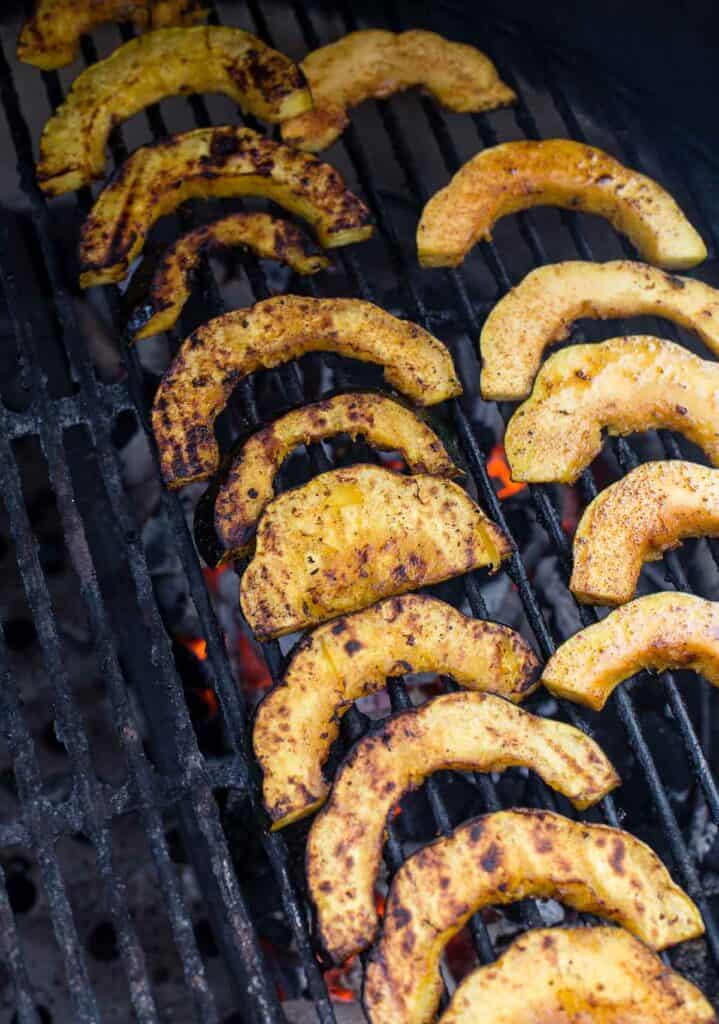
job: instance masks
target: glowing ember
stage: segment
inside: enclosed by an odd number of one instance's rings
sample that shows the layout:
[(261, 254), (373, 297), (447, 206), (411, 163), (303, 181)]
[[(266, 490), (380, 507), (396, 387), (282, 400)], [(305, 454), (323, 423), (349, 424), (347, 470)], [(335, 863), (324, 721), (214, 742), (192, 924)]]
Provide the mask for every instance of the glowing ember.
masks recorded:
[(374, 895), (375, 906), (378, 917), (382, 918), (384, 915), (386, 903), (386, 896), (379, 890), (375, 888)]
[(569, 536), (573, 536), (578, 524), (581, 512), (580, 496), (575, 486), (564, 489), (562, 508), (562, 514), (561, 523), (563, 531)]
[(213, 689), (207, 687), (197, 691), (199, 697), (205, 705), (207, 709), (207, 715), (209, 721), (217, 715), (219, 708), (218, 701)]
[(203, 568), (202, 572), (207, 586), (211, 593), (214, 595), (218, 594), (220, 576), (231, 568), (231, 562), (216, 568)]
[(237, 637), (237, 654), (239, 665), (239, 671), (243, 687), (252, 691), (259, 691), (269, 689), (272, 684), (272, 678), (264, 661), (258, 653), (247, 635), (239, 630)]
[(355, 993), (352, 988), (348, 987), (348, 981), (347, 974), (357, 960), (357, 955), (351, 957), (344, 963), (338, 967), (329, 969), (324, 975), (324, 979), (330, 996), (333, 1001), (338, 1002), (347, 1003), (354, 1002), (356, 998)]
[(487, 470), (490, 477), (502, 485), (496, 495), (502, 500), (508, 498), (526, 488), (527, 484), (513, 481), (511, 477), (511, 473), (507, 462), (504, 447), (501, 443), (497, 443), (493, 448), (487, 461)]
[(200, 660), (206, 660), (207, 656), (207, 645), (205, 639), (198, 637), (177, 636), (177, 641), (191, 651)]

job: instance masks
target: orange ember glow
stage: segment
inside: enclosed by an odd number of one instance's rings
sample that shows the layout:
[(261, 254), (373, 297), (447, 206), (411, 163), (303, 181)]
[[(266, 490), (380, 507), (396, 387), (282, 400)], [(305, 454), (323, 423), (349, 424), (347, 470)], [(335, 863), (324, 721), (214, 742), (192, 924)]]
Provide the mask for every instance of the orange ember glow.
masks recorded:
[(355, 994), (353, 990), (347, 986), (345, 976), (357, 959), (356, 955), (351, 957), (344, 963), (338, 967), (329, 969), (324, 975), (324, 979), (331, 999), (336, 1002), (349, 1003), (355, 1001)]
[(216, 568), (204, 568), (202, 570), (206, 585), (212, 594), (217, 594), (219, 587), (219, 579), (222, 574), (231, 568), (231, 562)]
[(246, 634), (240, 631), (237, 637), (237, 652), (239, 663), (239, 670), (243, 686), (252, 691), (259, 691), (269, 689), (272, 684), (272, 678), (266, 664), (255, 648)]
[(177, 636), (177, 641), (194, 653), (199, 660), (206, 660), (207, 656), (207, 645), (205, 639), (198, 637)]
[(375, 907), (378, 917), (382, 918), (384, 915), (386, 903), (385, 895), (377, 889), (375, 889), (374, 894)]
[(208, 687), (198, 691), (198, 692), (201, 699), (207, 708), (208, 719), (212, 719), (217, 715), (219, 708), (217, 698), (213, 689)]
[(493, 448), (487, 461), (487, 470), (490, 477), (502, 485), (497, 494), (501, 501), (527, 488), (526, 484), (513, 481), (511, 477), (511, 473), (507, 462), (504, 447), (501, 443), (497, 443)]

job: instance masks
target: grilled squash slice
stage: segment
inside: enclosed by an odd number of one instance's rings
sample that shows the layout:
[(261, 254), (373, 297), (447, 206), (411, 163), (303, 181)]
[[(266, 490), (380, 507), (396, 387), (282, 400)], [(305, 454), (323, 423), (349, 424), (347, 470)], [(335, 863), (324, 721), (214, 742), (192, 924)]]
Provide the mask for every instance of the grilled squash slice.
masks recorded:
[(17, 56), (19, 60), (45, 70), (57, 69), (71, 63), (78, 55), (81, 36), (90, 32), (96, 26), (105, 22), (131, 21), (138, 32), (161, 28), (192, 25), (204, 20), (207, 14), (201, 0), (38, 0), (34, 14), (23, 26), (17, 43)]
[(719, 465), (719, 436), (715, 427), (719, 417), (719, 364), (702, 360), (677, 344), (649, 336), (628, 336), (593, 344), (573, 346), (553, 354), (540, 369), (530, 398), (517, 409), (506, 427), (505, 451), (514, 481), (573, 483), (601, 450), (603, 428), (615, 436), (657, 428), (675, 429), (704, 450), (712, 463)]
[[(494, 813), (472, 820), (445, 837), (413, 854), (401, 867), (391, 885), (384, 918), (383, 933), (365, 973), (364, 1002), (371, 1024), (426, 1024), (434, 1019), (442, 989), (439, 965), (444, 947), (478, 909), (488, 905), (511, 903), (531, 896), (555, 899), (581, 911), (593, 913), (622, 925), (657, 951), (704, 933), (699, 911), (687, 895), (674, 883), (652, 849), (621, 829), (577, 822), (547, 811), (517, 810)], [(529, 992), (532, 977), (524, 981)]]
[(266, 507), (258, 527), (255, 553), (240, 584), (240, 601), (246, 619), (258, 639), (277, 637), (368, 606), (376, 601), (454, 577), (485, 565), (495, 571), (512, 550), (507, 538), (460, 486), (450, 481), (426, 475), (403, 476), (373, 465), (360, 465), (323, 473), (307, 484), (280, 495)]
[(573, 552), (574, 562), (570, 588), (580, 602), (605, 605), (619, 605), (632, 600), (643, 562), (660, 559), (665, 551), (678, 546), (683, 538), (698, 536), (719, 536), (719, 471), (688, 462), (671, 460), (643, 464), (599, 494), (586, 509), (575, 534)]
[(423, 210), (417, 233), (418, 260), (423, 267), (459, 266), (476, 242), (490, 239), (494, 223), (503, 216), (540, 205), (550, 205), (604, 215), (617, 230), (627, 236), (647, 262), (672, 270), (692, 267), (706, 259), (706, 246), (674, 200), (657, 182), (625, 166), (601, 150), (569, 139), (550, 140), (509, 142), (480, 152), (456, 173), (449, 185), (434, 195)]
[(384, 688), (388, 677), (431, 671), (452, 677), (456, 683), (469, 690), (487, 690), (519, 703), (536, 688), (539, 668), (536, 656), (518, 633), (501, 624), (468, 618), (443, 601), (416, 594), (385, 600), (368, 609), (317, 628), (298, 645), (283, 680), (259, 705), (253, 729), (253, 748), (263, 773), (263, 799), (275, 830), (314, 812), (324, 801), (329, 790), (321, 769), (339, 732), (340, 720), (355, 700)]
[(692, 595), (675, 592), (661, 592), (639, 598), (613, 611), (602, 620), (583, 629), (561, 645), (545, 665), (542, 682), (554, 694), (585, 705), (597, 711), (601, 710), (615, 688), (622, 682), (645, 668), (659, 672), (671, 668), (691, 669), (703, 675), (714, 685), (719, 686), (719, 604)]
[(313, 109), (289, 120), (281, 127), (284, 140), (305, 150), (318, 151), (327, 147), (340, 136), (349, 122), (348, 109), (368, 99), (381, 99), (413, 86), (422, 86), (447, 108), (461, 112), (479, 112), (515, 102), (516, 94), (501, 81), (493, 64), (484, 54), (472, 46), (452, 42), (430, 31), (412, 30), (397, 34), (381, 30), (361, 30), (349, 34), (338, 41), (310, 53), (300, 64), (312, 91)]
[(242, 109), (265, 120), (276, 122), (310, 108), (312, 101), (300, 69), (287, 58), (242, 29), (218, 26), (198, 26), (190, 28), (160, 29), (128, 41), (105, 60), (89, 66), (75, 81), (66, 99), (47, 123), (42, 133), (37, 173), (40, 186), (49, 195), (59, 195), (105, 177), (105, 148), (111, 128), (163, 97), (182, 93), (219, 92), (231, 97)]
[(136, 150), (122, 165), (98, 197), (82, 230), (80, 253), (82, 288), (123, 280), (132, 261), (141, 253), (149, 230), (161, 216), (173, 211), (186, 199), (251, 195), (266, 197), (309, 221), (323, 247), (336, 247), (367, 239), (372, 233), (368, 208), (346, 188), (337, 170), (315, 158), (282, 145), (251, 130), (229, 126), (199, 129), (175, 135)]
[(161, 382), (153, 405), (153, 426), (158, 445), (164, 479), (171, 488), (209, 477), (217, 468), (219, 456), (213, 429), (214, 422), (239, 380), (258, 369), (273, 367), (312, 351), (330, 351), (359, 360), (383, 364), (387, 382), (421, 405), (436, 404), (462, 392), (449, 351), (434, 337), (412, 322), (400, 320), (374, 305), (357, 299), (316, 299), (287, 295), (266, 300), (249, 309), (234, 311), (211, 320), (187, 338)]
[(544, 351), (549, 345), (568, 337), (573, 322), (581, 318), (610, 318), (640, 315), (652, 315), (667, 318), (696, 333), (715, 354), (719, 355), (719, 291), (699, 281), (673, 276), (645, 264), (623, 260), (604, 263), (570, 261), (541, 267), (531, 272), (496, 305), (485, 322), (480, 341), (482, 359), (481, 390), (485, 400), (521, 400), (529, 394)]
[(448, 477), (457, 477), (462, 473), (452, 461), (440, 439), (429, 426), (407, 407), (383, 395), (375, 393), (347, 393), (291, 411), (250, 437), (233, 463), (215, 501), (215, 532), (229, 554), (225, 557), (236, 557), (244, 553), (262, 510), (273, 497), (273, 478), (284, 460), (296, 446), (313, 442), (344, 432), (355, 438), (361, 435), (376, 447), (401, 453), (411, 472)]
[(335, 779), (329, 800), (311, 827), (307, 846), (306, 867), (309, 890), (317, 911), (318, 930), (324, 947), (337, 964), (370, 946), (379, 923), (374, 901), (374, 888), (381, 858), (387, 820), (391, 810), (408, 790), (416, 788), (433, 773), (443, 769), (489, 772), (513, 766), (529, 767), (581, 809), (598, 801), (620, 783), (619, 778), (601, 749), (580, 730), (560, 722), (539, 718), (489, 694), (457, 692), (437, 697), (417, 708), (401, 712), (355, 745)]
[(316, 251), (297, 228), (290, 223), (265, 213), (249, 213), (234, 213), (210, 223), (204, 224), (186, 233), (168, 248), (153, 277), (149, 299), (133, 313), (129, 328), (137, 340), (149, 337), (171, 329), (175, 325), (190, 294), (193, 273), (204, 253), (244, 245), (261, 258), (275, 260), (288, 264), (297, 274), (310, 275), (328, 267), (328, 259)]
[(517, 938), (495, 963), (474, 970), (459, 986), (439, 1024), (510, 1024), (557, 1021), (566, 1024), (587, 1024), (592, 1020), (605, 1024), (690, 1024), (717, 1024), (717, 1018), (708, 1001), (695, 986), (665, 965), (657, 955), (624, 930), (613, 927), (536, 929)]

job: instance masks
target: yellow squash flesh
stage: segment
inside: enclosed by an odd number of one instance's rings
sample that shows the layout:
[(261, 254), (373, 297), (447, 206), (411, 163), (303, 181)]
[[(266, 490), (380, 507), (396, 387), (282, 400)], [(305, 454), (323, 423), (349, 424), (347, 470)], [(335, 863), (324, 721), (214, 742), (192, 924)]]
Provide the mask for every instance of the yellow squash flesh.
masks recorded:
[(347, 189), (339, 173), (331, 166), (243, 127), (224, 126), (200, 129), (168, 137), (136, 150), (122, 165), (98, 197), (82, 229), (80, 255), (82, 288), (123, 280), (132, 261), (141, 254), (148, 232), (157, 220), (191, 198), (232, 197), (246, 195), (263, 196), (309, 221), (323, 247), (337, 247), (366, 239), (373, 233), (366, 205)]
[(486, 321), (480, 339), (482, 361), (481, 390), (484, 398), (494, 400), (521, 400), (529, 395), (545, 349), (551, 344), (568, 338), (573, 322), (581, 318), (613, 318), (643, 315), (664, 317), (697, 334), (712, 352), (719, 356), (719, 291), (700, 281), (671, 275), (649, 265), (626, 260), (603, 263), (571, 261), (541, 267), (531, 272), (495, 306)]
[(317, 912), (318, 930), (323, 946), (337, 964), (370, 946), (379, 923), (374, 898), (388, 815), (407, 791), (418, 787), (436, 770), (495, 772), (511, 766), (524, 766), (538, 773), (549, 786), (562, 793), (580, 810), (598, 801), (619, 784), (620, 780), (601, 748), (581, 731), (563, 723), (534, 716), (494, 696), (481, 693), (452, 693), (429, 700), (419, 708), (404, 711), (389, 719), (378, 732), (360, 739), (344, 762), (334, 782), (328, 803), (313, 823), (307, 844), (306, 869), (309, 891)]
[[(657, 951), (703, 934), (704, 929), (699, 911), (689, 897), (674, 883), (661, 862), (650, 848), (622, 829), (576, 822), (548, 811), (516, 810), (499, 812), (472, 820), (445, 837), (413, 854), (401, 867), (392, 883), (385, 911), (383, 933), (365, 973), (364, 1002), (371, 1024), (427, 1024), (434, 1019), (442, 991), (439, 963), (445, 946), (477, 910), (489, 905), (510, 903), (529, 897), (552, 898), (581, 911), (592, 913), (620, 924)], [(531, 976), (525, 979), (529, 993)]]
[(602, 620), (582, 630), (561, 645), (547, 663), (542, 678), (543, 683), (553, 694), (601, 711), (615, 687), (644, 668), (659, 672), (671, 668), (690, 669), (701, 674), (719, 687), (719, 604), (692, 595), (675, 592), (662, 592), (639, 598), (613, 611)]
[(451, 460), (442, 442), (430, 427), (408, 408), (385, 396), (373, 393), (347, 393), (291, 411), (250, 437), (233, 463), (215, 501), (215, 532), (227, 551), (226, 557), (235, 557), (245, 552), (262, 510), (274, 496), (273, 480), (283, 461), (296, 446), (318, 441), (343, 432), (355, 439), (361, 435), (375, 447), (401, 453), (411, 472), (450, 477), (460, 476), (461, 472)]
[(660, 559), (665, 551), (678, 546), (683, 538), (699, 536), (719, 536), (719, 471), (689, 462), (671, 460), (643, 464), (599, 494), (584, 512), (574, 538), (571, 590), (582, 603), (619, 605), (631, 600), (644, 562)]
[(267, 506), (258, 525), (255, 553), (240, 582), (240, 603), (246, 619), (258, 640), (276, 637), (367, 607), (382, 599), (439, 582), (487, 565), (494, 571), (511, 553), (511, 545), (505, 535), (455, 482), (425, 475), (403, 476), (370, 464), (325, 472), (305, 485), (282, 494)]
[(413, 30), (397, 34), (381, 30), (359, 30), (309, 54), (300, 64), (312, 91), (313, 109), (289, 120), (281, 126), (284, 140), (305, 150), (318, 151), (327, 147), (340, 136), (349, 122), (348, 109), (368, 99), (381, 99), (414, 86), (422, 86), (448, 109), (461, 112), (479, 112), (515, 102), (516, 94), (501, 81), (493, 64), (482, 52), (471, 46), (450, 41), (431, 31)]
[(496, 962), (474, 970), (459, 986), (438, 1024), (475, 1024), (479, 1019), (484, 1024), (611, 1024), (717, 1024), (717, 1018), (709, 1002), (695, 986), (665, 965), (657, 955), (624, 930), (614, 927), (536, 929), (520, 936)]
[(197, 27), (160, 29), (128, 41), (105, 60), (89, 66), (74, 82), (70, 93), (45, 126), (41, 139), (37, 173), (40, 186), (49, 195), (59, 195), (105, 177), (105, 148), (111, 128), (166, 96), (189, 93), (223, 93), (238, 103), (242, 110), (273, 123), (310, 108), (312, 100), (300, 69), (287, 58), (242, 29), (218, 26)]
[(133, 315), (130, 326), (137, 341), (171, 329), (175, 325), (190, 294), (193, 273), (204, 254), (220, 249), (245, 246), (262, 259), (272, 259), (285, 263), (300, 275), (311, 275), (327, 267), (329, 260), (317, 252), (294, 225), (269, 214), (256, 213), (234, 213), (210, 223), (201, 225), (182, 236), (168, 248), (153, 277), (149, 299)]
[(462, 393), (450, 354), (441, 342), (412, 322), (401, 320), (372, 304), (356, 299), (318, 299), (287, 295), (262, 301), (253, 307), (228, 313), (206, 323), (186, 339), (163, 378), (153, 403), (153, 427), (160, 454), (163, 477), (171, 488), (208, 478), (216, 470), (220, 459), (213, 424), (238, 382), (248, 374), (285, 363), (312, 351), (331, 351), (347, 357), (382, 364), (387, 382), (420, 405), (435, 404)]
[(323, 803), (330, 789), (321, 769), (339, 732), (340, 720), (355, 700), (385, 688), (387, 678), (414, 673), (432, 672), (452, 677), (457, 684), (469, 690), (487, 690), (519, 703), (537, 687), (538, 660), (522, 636), (503, 624), (468, 618), (446, 603), (424, 595), (407, 595), (378, 603), (372, 607), (315, 629), (297, 647), (283, 680), (259, 705), (253, 729), (253, 748), (263, 773), (263, 799), (275, 830), (311, 813)]
[(33, 16), (25, 22), (18, 39), (17, 56), (19, 60), (45, 70), (60, 68), (70, 63), (78, 56), (81, 36), (102, 23), (131, 21), (138, 32), (161, 28), (192, 25), (204, 20), (208, 13), (201, 0), (38, 0)]
[(602, 429), (615, 436), (658, 428), (674, 429), (703, 449), (713, 464), (719, 464), (719, 364), (702, 360), (677, 344), (649, 336), (628, 336), (593, 344), (573, 346), (551, 355), (540, 370), (530, 398), (517, 409), (506, 427), (505, 451), (514, 481), (573, 483), (602, 449)]
[(692, 267), (706, 259), (706, 246), (672, 197), (657, 182), (625, 166), (601, 150), (569, 139), (509, 142), (480, 152), (457, 172), (448, 185), (433, 196), (424, 208), (417, 233), (418, 260), (423, 267), (458, 266), (478, 240), (489, 240), (497, 219), (541, 204), (598, 214), (608, 219), (615, 229), (628, 237), (645, 261), (672, 270)]

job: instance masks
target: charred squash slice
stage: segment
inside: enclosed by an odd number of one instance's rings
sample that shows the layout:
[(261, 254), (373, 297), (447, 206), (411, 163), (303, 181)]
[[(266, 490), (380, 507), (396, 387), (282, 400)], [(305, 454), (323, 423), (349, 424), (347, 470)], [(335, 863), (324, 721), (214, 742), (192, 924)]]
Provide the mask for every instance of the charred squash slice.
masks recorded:
[(348, 109), (368, 99), (381, 99), (413, 86), (422, 86), (448, 109), (463, 112), (479, 112), (515, 102), (516, 94), (500, 80), (495, 67), (486, 55), (472, 46), (451, 42), (432, 31), (412, 30), (397, 34), (381, 30), (360, 30), (310, 53), (300, 64), (312, 91), (313, 107), (311, 111), (288, 120), (281, 128), (284, 140), (305, 150), (318, 151), (327, 147), (340, 136), (349, 122)]
[(719, 604), (688, 594), (673, 592), (662, 592), (639, 598), (615, 610), (602, 620), (580, 631), (560, 646), (545, 667), (542, 682), (554, 694), (585, 705), (597, 711), (601, 711), (615, 687), (644, 668), (659, 672), (671, 668), (692, 669), (719, 687)]
[(633, 243), (645, 261), (669, 269), (682, 269), (694, 266), (706, 259), (706, 246), (672, 197), (657, 182), (621, 164), (604, 151), (569, 139), (509, 142), (480, 152), (457, 172), (448, 185), (433, 196), (423, 210), (417, 234), (418, 260), (423, 267), (459, 266), (476, 242), (491, 239), (493, 224), (503, 216), (540, 205), (550, 205), (602, 215)]
[(312, 101), (300, 69), (284, 56), (243, 30), (219, 26), (199, 26), (191, 28), (160, 29), (135, 38), (118, 48), (110, 57), (87, 68), (75, 81), (68, 96), (46, 124), (40, 142), (40, 158), (37, 171), (40, 187), (49, 195), (59, 195), (105, 177), (105, 148), (111, 128), (163, 97), (183, 93), (218, 92), (229, 96), (245, 111), (272, 123), (309, 109)]
[(594, 344), (572, 346), (551, 356), (539, 372), (530, 398), (517, 409), (507, 427), (504, 446), (514, 481), (573, 483), (601, 450), (604, 427), (612, 436), (658, 428), (674, 429), (702, 448), (714, 465), (719, 463), (719, 436), (715, 427), (719, 419), (719, 365), (696, 357), (678, 344), (648, 336), (629, 336)]
[(422, 406), (438, 403), (462, 392), (449, 351), (434, 337), (415, 324), (398, 319), (378, 307), (358, 299), (317, 299), (283, 295), (259, 303), (250, 309), (231, 312), (208, 322), (187, 338), (161, 382), (153, 405), (153, 426), (160, 454), (163, 477), (171, 488), (209, 477), (218, 468), (219, 454), (213, 430), (214, 422), (239, 380), (258, 369), (274, 367), (311, 351), (332, 351), (348, 357), (383, 365), (387, 382)]
[(482, 361), (481, 386), (483, 398), (495, 400), (521, 400), (529, 395), (545, 349), (568, 336), (573, 322), (581, 318), (609, 318), (644, 315), (664, 317), (697, 334), (715, 355), (719, 355), (719, 291), (700, 281), (671, 275), (643, 263), (621, 260), (604, 263), (572, 261), (541, 267), (531, 272), (496, 305), (485, 322), (480, 341)]
[(82, 288), (123, 280), (132, 261), (141, 253), (149, 230), (160, 217), (171, 212), (187, 199), (252, 195), (267, 197), (309, 221), (323, 247), (337, 247), (366, 239), (373, 233), (366, 205), (348, 190), (339, 174), (331, 166), (244, 128), (221, 126), (174, 135), (137, 150), (124, 163), (98, 197), (82, 230), (80, 254)]
[(695, 986), (664, 964), (659, 957), (626, 931), (613, 927), (536, 929), (517, 938), (495, 963), (474, 970), (459, 986), (438, 1024), (473, 1024), (480, 1019), (485, 1024), (516, 1024), (520, 1021), (560, 1021), (564, 1024), (582, 1024), (601, 1020), (602, 1024), (697, 1024), (717, 1024), (717, 1018), (708, 1001)]
[(365, 974), (364, 1001), (371, 1024), (427, 1024), (434, 1019), (442, 989), (439, 965), (443, 948), (476, 911), (487, 905), (511, 903), (529, 897), (553, 898), (572, 907), (617, 922), (657, 951), (703, 934), (704, 929), (698, 908), (673, 881), (653, 851), (627, 832), (606, 826), (585, 824), (545, 811), (515, 810), (495, 813), (469, 821), (449, 836), (421, 849), (404, 863), (393, 880), (387, 902), (382, 935)]
[(339, 433), (348, 433), (354, 438), (361, 435), (376, 447), (401, 453), (411, 472), (448, 477), (457, 477), (462, 473), (451, 460), (442, 442), (430, 427), (407, 407), (383, 395), (374, 393), (347, 393), (291, 411), (250, 437), (233, 463), (215, 501), (215, 531), (230, 558), (245, 553), (260, 514), (274, 496), (273, 480), (283, 461), (297, 445), (315, 442)]
[(190, 294), (193, 273), (203, 254), (226, 248), (245, 246), (262, 259), (273, 259), (287, 264), (298, 274), (311, 275), (327, 267), (330, 261), (312, 247), (300, 231), (290, 223), (267, 213), (234, 213), (210, 223), (201, 225), (182, 236), (167, 250), (153, 277), (149, 299), (134, 312), (129, 327), (137, 341), (171, 329), (175, 325)]
[(275, 830), (311, 813), (323, 803), (329, 790), (321, 769), (338, 734), (341, 718), (355, 700), (384, 688), (388, 677), (431, 671), (452, 677), (456, 683), (469, 690), (487, 690), (519, 703), (536, 688), (539, 669), (537, 658), (522, 637), (506, 625), (468, 618), (448, 604), (431, 597), (414, 594), (383, 601), (366, 610), (318, 627), (297, 646), (282, 683), (267, 695), (258, 708), (253, 731), (253, 748), (263, 773), (263, 799)]
[(25, 22), (18, 39), (17, 56), (19, 60), (45, 70), (57, 69), (71, 63), (78, 56), (80, 37), (102, 23), (131, 21), (138, 32), (161, 28), (193, 25), (205, 19), (207, 11), (201, 0), (38, 0), (34, 15)]
[(601, 749), (579, 729), (553, 720), (537, 717), (493, 696), (481, 693), (451, 693), (429, 700), (419, 708), (401, 712), (355, 745), (336, 777), (328, 803), (312, 825), (307, 844), (306, 868), (309, 890), (317, 912), (318, 929), (324, 947), (337, 964), (370, 946), (379, 922), (373, 899), (388, 817), (393, 807), (408, 790), (416, 788), (434, 772), (445, 769), (488, 772), (515, 766), (529, 767), (581, 809), (598, 801), (620, 783), (619, 778)]
[(487, 566), (494, 570), (511, 554), (511, 545), (504, 534), (456, 483), (428, 475), (403, 476), (373, 465), (360, 465), (324, 473), (303, 486), (282, 494), (266, 507), (258, 527), (255, 553), (240, 582), (240, 601), (244, 616), (258, 639), (277, 637), (371, 605), (380, 600)]
[(665, 551), (678, 546), (683, 538), (699, 536), (719, 536), (719, 471), (688, 462), (671, 460), (643, 464), (599, 494), (584, 512), (574, 539), (574, 563), (570, 586), (576, 597), (585, 604), (623, 605), (633, 597), (643, 562), (661, 559)]

